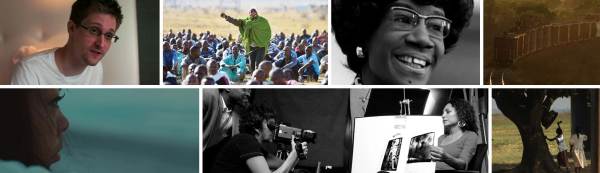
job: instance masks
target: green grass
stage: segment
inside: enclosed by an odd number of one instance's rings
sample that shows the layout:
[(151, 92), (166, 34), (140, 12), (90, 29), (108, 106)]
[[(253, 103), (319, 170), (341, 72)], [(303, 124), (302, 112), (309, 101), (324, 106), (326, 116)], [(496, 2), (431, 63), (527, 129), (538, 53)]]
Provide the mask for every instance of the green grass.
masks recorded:
[[(515, 124), (502, 114), (493, 114), (492, 119), (492, 168), (493, 172), (500, 170), (508, 169), (512, 168), (521, 162), (522, 150), (522, 146), (521, 137)], [(570, 139), (571, 133), (571, 117), (570, 113), (560, 113), (552, 126), (544, 130), (545, 135), (551, 138), (556, 136), (555, 130), (557, 127), (556, 123), (560, 120), (564, 122), (560, 124), (565, 136), (566, 143)], [(548, 145), (550, 152), (555, 156), (558, 152), (558, 148), (555, 141), (548, 141)]]

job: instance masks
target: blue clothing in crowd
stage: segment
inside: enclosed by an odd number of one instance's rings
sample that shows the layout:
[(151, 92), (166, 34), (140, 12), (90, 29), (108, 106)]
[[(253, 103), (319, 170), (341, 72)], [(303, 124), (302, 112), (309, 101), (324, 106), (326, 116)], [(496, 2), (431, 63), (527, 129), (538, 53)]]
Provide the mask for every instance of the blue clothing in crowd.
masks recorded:
[(286, 63), (285, 60), (284, 55), (284, 51), (281, 51), (277, 56), (275, 59), (274, 66), (279, 67), (277, 68), (287, 69), (285, 68), (295, 70), (298, 64), (297, 55), (294, 51), (290, 51), (291, 57), (291, 61), (290, 61)]
[[(246, 69), (246, 56), (245, 58), (243, 54), (239, 54), (236, 58), (233, 54), (229, 54), (220, 62), (221, 66), (220, 71), (221, 71), (225, 72), (231, 81), (238, 81), (239, 79), (239, 75), (245, 75)], [(237, 65), (237, 67), (235, 68), (231, 68), (224, 66), (226, 65)]]
[[(311, 66), (312, 69), (311, 70), (316, 74), (314, 75), (319, 76), (320, 71), (319, 66), (319, 60), (315, 53), (311, 53), (311, 56), (307, 57), (306, 55), (308, 54), (303, 55), (298, 58), (298, 63), (302, 66), (303, 66), (310, 62), (308, 61), (313, 61), (313, 63)], [(307, 75), (309, 70), (310, 69), (305, 69), (303, 73), (305, 75)]]
[(175, 51), (163, 51), (163, 65), (164, 65), (170, 68), (173, 67), (174, 64), (177, 64), (177, 55)]

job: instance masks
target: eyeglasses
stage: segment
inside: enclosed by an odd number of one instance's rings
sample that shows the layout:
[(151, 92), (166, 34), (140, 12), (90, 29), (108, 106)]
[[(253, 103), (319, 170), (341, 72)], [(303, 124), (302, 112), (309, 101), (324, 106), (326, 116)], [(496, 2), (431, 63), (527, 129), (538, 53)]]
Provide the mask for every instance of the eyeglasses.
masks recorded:
[(96, 36), (100, 36), (103, 35), (106, 41), (111, 42), (111, 41), (115, 43), (118, 41), (119, 37), (117, 36), (112, 32), (102, 33), (100, 28), (92, 26), (93, 27), (89, 27), (82, 24), (77, 24), (77, 25), (86, 30), (90, 33), (89, 34)]
[(422, 18), (430, 36), (436, 38), (442, 39), (449, 35), (451, 20), (448, 19), (442, 16), (428, 16), (422, 15), (415, 11), (411, 9), (404, 7), (396, 6), (390, 7), (391, 15), (395, 27), (400, 30), (412, 30), (416, 28), (421, 20)]

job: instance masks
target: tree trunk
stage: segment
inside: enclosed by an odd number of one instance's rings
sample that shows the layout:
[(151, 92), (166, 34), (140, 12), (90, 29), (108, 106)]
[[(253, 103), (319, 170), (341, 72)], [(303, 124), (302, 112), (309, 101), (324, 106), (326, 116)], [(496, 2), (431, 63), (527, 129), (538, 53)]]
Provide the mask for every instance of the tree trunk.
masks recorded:
[(522, 159), (520, 164), (511, 171), (516, 172), (528, 172), (533, 173), (556, 172), (560, 172), (561, 170), (557, 163), (553, 161), (553, 157), (549, 151), (541, 125), (542, 117), (549, 111), (550, 107), (556, 96), (548, 96), (545, 90), (495, 90), (493, 94), (497, 105), (504, 115), (512, 121), (517, 127), (521, 136), (523, 147)]

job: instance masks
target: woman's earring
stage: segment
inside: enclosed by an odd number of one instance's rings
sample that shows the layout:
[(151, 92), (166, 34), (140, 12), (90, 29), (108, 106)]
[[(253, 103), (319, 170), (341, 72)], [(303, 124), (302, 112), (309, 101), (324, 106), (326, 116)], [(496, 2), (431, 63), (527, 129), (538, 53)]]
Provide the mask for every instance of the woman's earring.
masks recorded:
[(358, 46), (357, 46), (356, 50), (356, 54), (358, 58), (364, 58), (364, 55), (362, 47)]
[(462, 122), (459, 122), (459, 127), (461, 127), (461, 128), (465, 126), (465, 122), (464, 121), (460, 121)]

